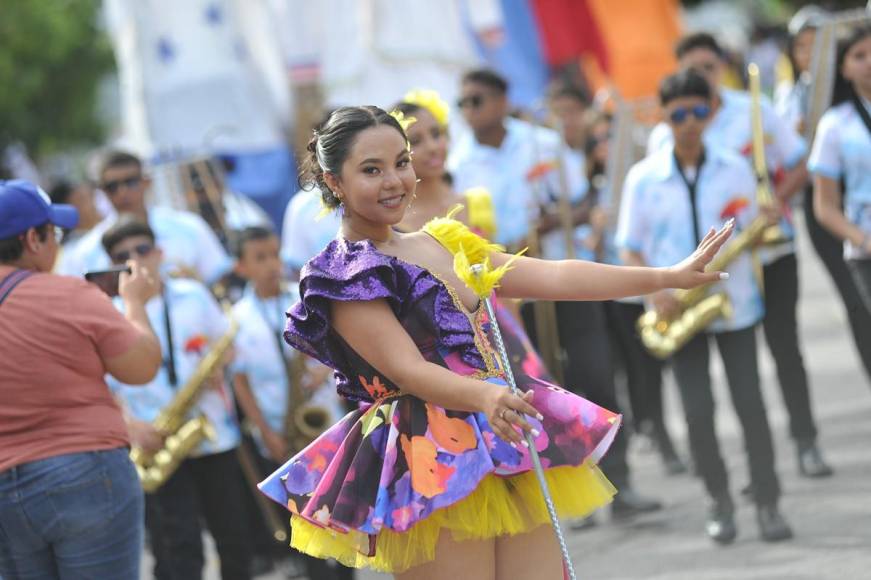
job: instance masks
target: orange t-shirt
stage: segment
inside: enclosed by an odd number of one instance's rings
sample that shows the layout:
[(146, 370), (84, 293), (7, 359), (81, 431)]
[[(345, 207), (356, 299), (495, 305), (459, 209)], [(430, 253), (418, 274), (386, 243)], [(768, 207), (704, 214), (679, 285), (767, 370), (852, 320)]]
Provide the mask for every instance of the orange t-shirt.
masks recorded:
[[(101, 290), (82, 279), (45, 273), (35, 273), (18, 285), (0, 306), (0, 472), (22, 463), (69, 453), (117, 448), (128, 445), (128, 435), (122, 415), (103, 379), (106, 372), (102, 359), (124, 354), (140, 336)], [(0, 264), (0, 281), (15, 269)]]

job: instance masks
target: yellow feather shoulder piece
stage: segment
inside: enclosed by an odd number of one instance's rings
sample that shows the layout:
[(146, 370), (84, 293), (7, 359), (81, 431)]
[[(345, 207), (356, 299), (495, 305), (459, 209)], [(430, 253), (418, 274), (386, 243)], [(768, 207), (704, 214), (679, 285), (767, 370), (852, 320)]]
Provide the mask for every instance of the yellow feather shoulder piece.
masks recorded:
[[(452, 218), (463, 208), (458, 204), (445, 217), (431, 219), (422, 229), (441, 243), (454, 256), (453, 267), (457, 276), (482, 299), (488, 297), (497, 286), (502, 277), (511, 268), (513, 263), (525, 250), (520, 252), (503, 265), (494, 269), (490, 259), (490, 253), (505, 251), (502, 246), (490, 242), (474, 233), (464, 224)], [(483, 265), (483, 270), (478, 274), (473, 273), (471, 265)]]
[(468, 209), (468, 219), (470, 227), (480, 232), (486, 237), (491, 238), (496, 234), (497, 227), (495, 213), (491, 195), (489, 191), (481, 186), (467, 190), (464, 194)]

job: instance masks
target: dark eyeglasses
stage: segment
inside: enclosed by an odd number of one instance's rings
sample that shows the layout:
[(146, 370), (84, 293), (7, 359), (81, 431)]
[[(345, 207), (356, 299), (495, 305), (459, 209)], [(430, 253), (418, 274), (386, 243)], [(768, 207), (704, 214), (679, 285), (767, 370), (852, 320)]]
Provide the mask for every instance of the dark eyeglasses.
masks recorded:
[(676, 124), (681, 124), (688, 119), (690, 115), (694, 116), (697, 120), (703, 120), (709, 117), (711, 110), (710, 106), (706, 105), (697, 105), (692, 107), (681, 107), (673, 110), (669, 117)]
[(457, 102), (457, 106), (461, 109), (469, 108), (476, 109), (482, 106), (486, 98), (483, 94), (476, 94), (461, 98)]
[(139, 185), (142, 181), (142, 175), (138, 175), (122, 179), (104, 182), (101, 186), (101, 189), (109, 195), (113, 195), (119, 191), (121, 187), (128, 188), (133, 188)]
[(135, 246), (130, 250), (121, 251), (116, 253), (111, 256), (112, 261), (117, 264), (121, 264), (125, 263), (132, 258), (134, 254), (140, 257), (144, 257), (150, 254), (154, 249), (154, 244), (144, 243)]

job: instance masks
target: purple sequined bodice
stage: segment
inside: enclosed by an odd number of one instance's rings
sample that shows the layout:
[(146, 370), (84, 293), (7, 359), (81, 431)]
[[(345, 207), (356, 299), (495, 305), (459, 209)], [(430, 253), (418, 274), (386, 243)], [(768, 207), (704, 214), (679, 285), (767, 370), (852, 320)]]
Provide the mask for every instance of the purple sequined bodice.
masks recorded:
[[(477, 347), (475, 330), (466, 314), (459, 310), (446, 286), (425, 269), (379, 252), (370, 240), (355, 242), (337, 238), (303, 267), (300, 283), (301, 300), (290, 308), (284, 337), (288, 343), (335, 370), (338, 390), (341, 395), (353, 400), (373, 400), (371, 386), (363, 383), (360, 377), (372, 377), (374, 369), (363, 359), (334, 331), (330, 322), (330, 304), (331, 300), (354, 301), (385, 299), (427, 360), (447, 367), (445, 358), (457, 354), (464, 365), (482, 371), (486, 370), (486, 364)], [(397, 389), (387, 384), (388, 390)]]

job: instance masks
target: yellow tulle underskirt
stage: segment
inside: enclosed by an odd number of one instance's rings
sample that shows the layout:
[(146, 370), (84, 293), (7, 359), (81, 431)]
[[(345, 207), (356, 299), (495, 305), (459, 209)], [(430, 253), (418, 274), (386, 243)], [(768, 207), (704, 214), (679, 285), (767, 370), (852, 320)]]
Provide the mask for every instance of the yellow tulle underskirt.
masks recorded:
[[(368, 568), (389, 573), (398, 573), (434, 559), (437, 540), (442, 529), (450, 530), (455, 541), (476, 540), (526, 533), (550, 521), (535, 474), (529, 472), (506, 478), (488, 475), (470, 495), (454, 504), (434, 512), (405, 532), (395, 532), (385, 528), (377, 535), (375, 556), (366, 555), (369, 543), (368, 535), (355, 531), (343, 533), (317, 526), (297, 516), (291, 516), (291, 547), (317, 558), (333, 558), (347, 567)], [(558, 514), (562, 517), (584, 517), (612, 500), (617, 491), (595, 464), (587, 463), (577, 467), (567, 466), (546, 469), (545, 474)]]

